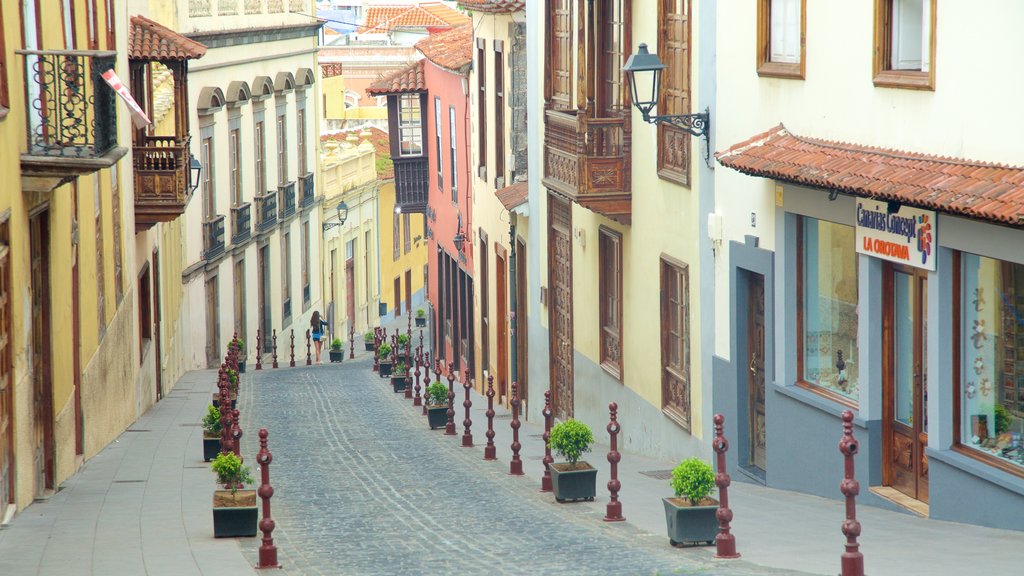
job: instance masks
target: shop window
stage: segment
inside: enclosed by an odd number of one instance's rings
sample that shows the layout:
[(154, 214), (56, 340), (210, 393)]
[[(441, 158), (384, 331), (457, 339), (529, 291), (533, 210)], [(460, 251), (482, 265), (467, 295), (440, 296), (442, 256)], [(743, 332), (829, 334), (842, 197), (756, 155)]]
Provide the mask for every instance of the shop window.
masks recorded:
[(874, 85), (879, 86), (934, 90), (935, 20), (935, 0), (875, 0), (874, 48), (874, 59), (873, 63)]
[(421, 121), (420, 94), (402, 94), (399, 99), (399, 126), (400, 156), (418, 156), (422, 154), (422, 134)]
[(798, 295), (798, 384), (855, 408), (859, 399), (858, 332), (858, 260), (855, 248), (855, 231), (854, 227), (809, 218), (800, 218), (797, 269)]
[(804, 78), (806, 7), (806, 0), (758, 0), (758, 36), (757, 41), (758, 53), (757, 58), (759, 75), (794, 78)]
[(959, 340), (959, 425), (958, 444), (970, 453), (1017, 474), (1024, 475), (1024, 327), (1024, 265), (964, 253), (960, 255)]

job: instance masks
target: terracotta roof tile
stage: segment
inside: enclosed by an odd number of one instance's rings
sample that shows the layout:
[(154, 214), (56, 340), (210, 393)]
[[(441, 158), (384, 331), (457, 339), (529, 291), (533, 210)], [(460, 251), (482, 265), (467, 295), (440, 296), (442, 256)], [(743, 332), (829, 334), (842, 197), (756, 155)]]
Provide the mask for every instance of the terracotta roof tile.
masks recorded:
[(441, 68), (461, 74), (467, 73), (472, 62), (473, 54), (473, 29), (471, 25), (464, 25), (447, 31), (431, 35), (417, 42), (415, 46), (427, 59)]
[(463, 8), (482, 12), (493, 13), (512, 13), (525, 9), (525, 0), (458, 0), (458, 5)]
[(781, 124), (775, 128), (747, 139), (715, 155), (721, 164), (742, 173), (883, 200), (896, 200), (909, 205), (1016, 226), (1024, 226), (1024, 168), (808, 138), (792, 134)]
[(460, 12), (438, 2), (413, 5), (391, 5), (367, 6), (364, 25), (358, 29), (358, 33), (387, 33), (397, 28), (448, 28), (470, 22), (469, 18)]
[(421, 92), (426, 90), (424, 78), (424, 61), (420, 60), (393, 74), (376, 81), (367, 88), (366, 92), (371, 95), (380, 95), (415, 92)]
[(497, 198), (507, 210), (511, 210), (527, 202), (528, 198), (528, 183), (524, 181), (510, 185), (496, 191), (495, 194)]
[(206, 46), (183, 36), (150, 19), (138, 15), (131, 17), (130, 22), (128, 49), (129, 58), (135, 60), (166, 61), (193, 59), (202, 57), (206, 51)]

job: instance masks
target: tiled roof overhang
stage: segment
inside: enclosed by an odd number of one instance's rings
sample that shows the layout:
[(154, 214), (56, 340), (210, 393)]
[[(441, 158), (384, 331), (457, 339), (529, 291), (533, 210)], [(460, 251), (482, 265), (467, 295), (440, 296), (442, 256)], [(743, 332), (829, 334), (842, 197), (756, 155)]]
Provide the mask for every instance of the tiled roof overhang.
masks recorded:
[(366, 89), (367, 93), (373, 95), (380, 95), (422, 92), (426, 91), (424, 76), (424, 60), (420, 60), (391, 75), (376, 81)]
[(473, 30), (471, 25), (464, 25), (447, 31), (433, 34), (417, 42), (415, 46), (429, 61), (443, 69), (457, 74), (466, 75), (471, 67), (473, 56)]
[(495, 194), (497, 198), (507, 210), (512, 210), (527, 202), (528, 198), (528, 182), (519, 182), (503, 188), (496, 191)]
[(129, 59), (136, 60), (163, 61), (174, 61), (201, 58), (205, 53), (207, 48), (202, 44), (179, 34), (154, 21), (142, 16), (137, 15), (131, 17), (129, 30), (128, 51)]
[(822, 140), (794, 135), (781, 124), (769, 131), (758, 134), (715, 155), (719, 163), (742, 173), (880, 200), (893, 200), (908, 205), (1015, 226), (1024, 226), (1024, 168)]
[(489, 13), (513, 13), (525, 9), (525, 0), (459, 0), (458, 4), (461, 8)]

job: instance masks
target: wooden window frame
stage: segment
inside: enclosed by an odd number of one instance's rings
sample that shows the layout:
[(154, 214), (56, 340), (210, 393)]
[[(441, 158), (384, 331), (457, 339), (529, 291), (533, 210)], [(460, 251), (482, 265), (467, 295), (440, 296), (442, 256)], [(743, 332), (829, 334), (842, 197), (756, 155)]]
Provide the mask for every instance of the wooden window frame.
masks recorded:
[[(402, 158), (412, 158), (421, 157), (425, 154), (424, 145), (423, 123), (424, 123), (421, 94), (417, 93), (402, 93), (395, 98), (397, 109), (398, 155)], [(413, 109), (418, 110), (418, 115), (415, 121), (411, 118), (407, 122), (402, 111), (406, 109)], [(417, 146), (418, 150), (413, 153), (412, 146), (407, 153), (403, 147), (403, 143), (407, 141)], [(404, 136), (409, 133), (409, 140)]]
[(478, 96), (477, 103), (478, 116), (477, 120), (478, 142), (478, 177), (487, 180), (487, 167), (488, 143), (487, 138), (488, 134), (487, 123), (487, 98), (486, 81), (487, 77), (486, 54), (486, 39), (477, 37), (476, 41), (477, 55), (477, 67), (475, 71), (476, 75)]
[(107, 50), (117, 50), (116, 41), (116, 25), (114, 11), (115, 0), (106, 0), (105, 7), (105, 12), (107, 32), (106, 40), (107, 42)]
[(214, 184), (213, 169), (213, 165), (215, 150), (212, 136), (202, 137), (200, 144), (201, 152), (201, 156), (200, 160), (202, 165), (201, 180), (201, 189), (203, 196), (203, 222), (213, 220), (217, 215), (216, 204), (216, 192)]
[[(666, 123), (659, 123), (657, 127), (657, 168), (659, 178), (686, 187), (690, 187), (691, 141), (691, 136), (680, 128)], [(690, 66), (686, 66), (687, 75), (672, 73), (663, 75), (664, 84), (658, 104), (659, 114), (690, 114), (690, 89), (691, 85)], [(668, 83), (675, 77), (680, 77), (685, 86), (680, 90), (685, 95), (685, 105), (679, 110), (670, 107), (667, 95), (670, 87)], [(663, 47), (668, 45), (669, 32), (667, 25), (667, 4), (675, 0), (659, 0), (658, 4), (659, 14), (658, 45)], [(686, 42), (686, 57), (692, 60), (690, 45), (692, 27), (690, 19), (691, 9), (691, 0), (684, 0), (686, 7), (686, 21), (683, 32)], [(682, 147), (683, 167), (677, 167), (669, 164), (670, 140)]]
[[(575, 0), (565, 0), (563, 5), (567, 10), (567, 19), (570, 24), (565, 31), (565, 38), (560, 44), (556, 34), (555, 12), (556, 7), (551, 4), (564, 0), (548, 0), (545, 13), (545, 36), (550, 57), (545, 61), (544, 90), (545, 99), (550, 108), (566, 110), (574, 109), (574, 102), (573, 85), (575, 57), (573, 35), (576, 31), (575, 10)], [(566, 80), (565, 93), (555, 93), (555, 75), (559, 72), (564, 72)], [(565, 70), (558, 70), (557, 63), (565, 61), (566, 66)]]
[(310, 223), (307, 219), (303, 224), (301, 230), (301, 239), (300, 246), (302, 254), (300, 255), (301, 259), (301, 280), (303, 288), (303, 307), (304, 311), (308, 307), (312, 297), (310, 287), (310, 255), (311, 242), (310, 235)]
[(502, 180), (500, 184), (504, 186), (505, 166), (505, 145), (504, 112), (505, 103), (504, 92), (504, 48), (502, 40), (493, 40), (494, 55), (494, 131), (495, 165), (495, 186), (499, 187), (498, 179)]
[[(660, 290), (661, 356), (659, 368), (661, 384), (661, 397), (662, 413), (688, 432), (692, 430), (692, 383), (690, 379), (689, 338), (690, 338), (689, 321), (690, 306), (689, 301), (689, 274), (688, 265), (666, 254), (661, 254), (659, 262)], [(689, 412), (668, 403), (669, 392), (666, 374), (670, 368), (668, 359), (669, 347), (669, 331), (668, 320), (669, 316), (668, 283), (670, 270), (682, 278), (685, 288), (682, 296), (680, 317), (682, 323), (680, 340), (682, 347), (680, 358), (686, 373), (677, 375), (680, 380), (685, 380), (687, 384), (686, 394), (690, 397)]]
[(450, 152), (451, 184), (451, 197), (453, 205), (458, 206), (457, 145), (457, 116), (455, 106), (449, 106), (449, 130)]
[(797, 377), (794, 385), (856, 411), (859, 410), (859, 402), (811, 382), (804, 381), (804, 347), (803, 343), (804, 323), (804, 305), (805, 301), (804, 284), (804, 228), (806, 216), (798, 216), (796, 228), (796, 294), (797, 298), (796, 309), (796, 331)]
[(806, 0), (800, 0), (800, 21), (799, 25), (800, 37), (799, 63), (791, 63), (775, 62), (771, 61), (771, 5), (773, 0), (758, 0), (757, 25), (757, 52), (756, 69), (759, 76), (802, 80), (806, 78)]
[(442, 107), (440, 96), (434, 96), (435, 139), (436, 147), (437, 185), (438, 191), (441, 192), (444, 186), (443, 169), (442, 136), (441, 111)]
[(0, 5), (0, 119), (3, 119), (8, 113), (10, 106), (8, 83), (8, 69), (5, 44), (3, 7)]
[(399, 213), (393, 211), (393, 261), (398, 261), (401, 255), (400, 249), (401, 247)]
[(305, 107), (296, 110), (297, 137), (298, 165), (298, 177), (304, 177), (308, 171), (307, 146), (306, 138), (307, 138)]
[(241, 156), (240, 128), (232, 128), (229, 134), (229, 153), (230, 187), (232, 199), (232, 206), (237, 207), (242, 204), (243, 197), (240, 168)]
[(930, 16), (929, 20), (930, 30), (929, 62), (928, 71), (898, 70), (891, 70), (891, 46), (892, 36), (891, 31), (893, 3), (898, 0), (875, 0), (874, 12), (873, 73), (873, 84), (877, 87), (935, 91), (936, 16), (937, 0), (922, 0), (930, 3)]
[[(628, 56), (624, 51), (631, 45), (632, 17), (632, 0), (597, 0), (595, 9), (597, 21), (593, 26), (597, 29), (591, 31), (596, 37), (595, 55), (596, 67), (590, 74), (595, 75), (594, 81), (597, 114), (602, 117), (612, 117), (621, 116), (630, 112), (630, 96), (627, 78), (621, 70)], [(620, 21), (611, 20), (617, 12)]]
[[(599, 274), (599, 332), (600, 362), (601, 367), (618, 381), (622, 383), (624, 374), (622, 355), (623, 331), (623, 289), (622, 234), (604, 226), (599, 227), (599, 254), (598, 258)], [(609, 357), (605, 342), (605, 338), (613, 338), (616, 342), (618, 358)], [(609, 289), (614, 288), (617, 304), (613, 315), (608, 309)]]
[(147, 260), (144, 264), (137, 277), (138, 284), (139, 302), (138, 318), (139, 322), (139, 331), (138, 335), (139, 339), (140, 365), (145, 357), (145, 351), (152, 339), (152, 313), (151, 304), (152, 300), (150, 274), (150, 265)]
[(254, 122), (254, 142), (255, 146), (254, 157), (254, 165), (256, 177), (255, 195), (262, 196), (268, 192), (266, 185), (265, 146), (265, 123), (262, 118)]
[(98, 19), (99, 15), (98, 10), (97, 0), (86, 0), (87, 41), (89, 50), (99, 50), (99, 37), (98, 28), (99, 24)]
[(951, 344), (953, 385), (952, 389), (953, 431), (952, 451), (1017, 477), (1024, 477), (1024, 467), (1014, 465), (1006, 461), (983, 452), (964, 445), (961, 440), (962, 430), (962, 412), (961, 408), (962, 378), (962, 341), (963, 329), (962, 308), (964, 296), (962, 282), (962, 252), (953, 250), (951, 282), (953, 283), (952, 314), (953, 321), (952, 329), (953, 335)]
[[(292, 297), (291, 282), (291, 235), (290, 231), (285, 231), (281, 236), (281, 241), (282, 291), (282, 299), (283, 311), (282, 316), (283, 324), (287, 324), (289, 319), (293, 316), (293, 312), (291, 304)], [(283, 314), (286, 310), (288, 314)]]
[(287, 149), (287, 139), (286, 135), (287, 125), (286, 114), (277, 114), (277, 149), (278, 155), (277, 159), (278, 165), (278, 186), (285, 186), (288, 182)]

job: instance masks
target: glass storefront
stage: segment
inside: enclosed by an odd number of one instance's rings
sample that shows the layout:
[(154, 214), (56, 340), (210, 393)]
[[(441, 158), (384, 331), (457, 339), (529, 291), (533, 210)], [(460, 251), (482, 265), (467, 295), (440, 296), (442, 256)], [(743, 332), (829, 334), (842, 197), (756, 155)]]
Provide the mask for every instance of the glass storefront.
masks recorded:
[(857, 402), (859, 398), (859, 380), (857, 336), (858, 328), (858, 256), (855, 249), (855, 227), (804, 217), (801, 221), (800, 269), (802, 285), (801, 303), (802, 331), (799, 336), (801, 343), (802, 372), (799, 376), (803, 381)]
[(1024, 468), (1024, 353), (1024, 265), (1010, 263), (971, 254), (963, 253), (961, 257), (962, 267), (961, 296), (961, 314), (960, 441), (962, 445)]

